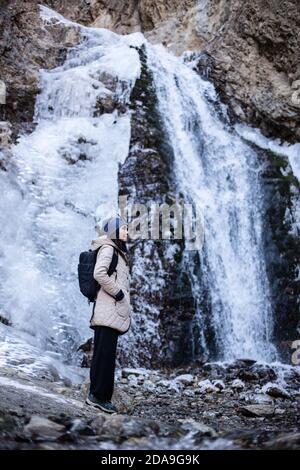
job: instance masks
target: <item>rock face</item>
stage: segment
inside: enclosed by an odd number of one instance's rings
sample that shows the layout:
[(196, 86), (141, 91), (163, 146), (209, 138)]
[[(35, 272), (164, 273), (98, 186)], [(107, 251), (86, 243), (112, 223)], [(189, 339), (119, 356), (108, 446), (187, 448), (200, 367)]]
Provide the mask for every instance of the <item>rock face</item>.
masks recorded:
[(127, 34), (131, 32), (140, 31), (148, 33), (160, 26), (160, 24), (166, 22), (166, 26), (173, 25), (179, 28), (180, 19), (185, 17), (190, 8), (196, 4), (196, 0), (161, 0), (157, 1), (149, 0), (127, 0), (120, 2), (116, 0), (93, 0), (89, 1), (81, 0), (70, 1), (62, 0), (48, 0), (45, 2), (52, 8), (60, 12), (65, 16), (86, 25), (107, 28), (112, 30), (120, 34)]
[(224, 101), (229, 104), (234, 117), (258, 127), (267, 135), (292, 140), (299, 140), (300, 134), (299, 128), (300, 116), (299, 82), (300, 72), (299, 64), (300, 28), (299, 1), (291, 0), (285, 2), (256, 0), (252, 1), (242, 1), (234, 0), (229, 2), (209, 2), (213, 18), (219, 15), (219, 30), (204, 47), (204, 57), (200, 60)]
[(299, 237), (298, 230), (294, 228), (293, 202), (295, 198), (299, 199), (300, 191), (299, 182), (293, 174), (287, 158), (269, 151), (263, 151), (256, 149), (264, 169), (262, 173), (262, 183), (264, 188), (265, 208), (266, 217), (264, 223), (264, 250), (269, 278), (270, 282), (275, 323), (274, 324), (274, 342), (283, 359), (290, 363), (292, 353), (290, 341), (297, 339), (297, 328), (299, 328), (299, 307), (300, 285), (297, 273), (300, 258)]
[(293, 141), (299, 139), (300, 105), (300, 70), (299, 66), (300, 42), (300, 8), (298, 0), (288, 0), (284, 2), (277, 0), (203, 0), (199, 2), (192, 0), (179, 1), (129, 0), (118, 2), (114, 0), (91, 1), (77, 0), (73, 2), (57, 0), (48, 0), (47, 4), (73, 19), (88, 25), (108, 28), (122, 34), (141, 30), (151, 42), (162, 42), (173, 52), (180, 54), (187, 50), (201, 52), (198, 63), (199, 71), (213, 81), (223, 101), (228, 104), (233, 118), (259, 127), (266, 135)]
[[(151, 357), (146, 356), (139, 359), (141, 364), (148, 366), (162, 362), (172, 365), (191, 361), (193, 354), (193, 344), (192, 324), (195, 308), (191, 287), (183, 254), (183, 245), (181, 240), (146, 240), (140, 241), (132, 247), (132, 264), (131, 295), (135, 321), (130, 332), (130, 348), (135, 342), (138, 351), (151, 351)], [(143, 204), (150, 209), (150, 204), (171, 204), (176, 196), (176, 191), (172, 166), (173, 160), (172, 149), (166, 139), (161, 119), (157, 110), (156, 97), (151, 74), (147, 66), (146, 54), (143, 47), (139, 50), (142, 66), (141, 78), (137, 80), (130, 99), (132, 112), (132, 130), (129, 155), (119, 170), (119, 197), (127, 196), (127, 201), (131, 204)], [(131, 363), (132, 352), (124, 346), (120, 351), (123, 363)]]
[[(0, 61), (1, 79), (6, 89), (6, 98), (4, 104), (0, 104), (0, 108), (1, 134), (1, 148), (7, 146), (11, 140), (15, 140), (19, 132), (31, 132), (34, 125), (33, 121), (34, 107), (36, 95), (39, 91), (38, 78), (40, 68), (51, 69), (63, 62), (68, 47), (73, 46), (80, 40), (76, 28), (58, 25), (44, 24), (40, 17), (38, 3), (34, 1), (20, 2), (13, 0), (8, 0), (0, 3), (0, 33), (1, 37), (0, 52)], [(5, 137), (2, 137), (4, 127), (10, 128), (10, 134), (5, 133)]]

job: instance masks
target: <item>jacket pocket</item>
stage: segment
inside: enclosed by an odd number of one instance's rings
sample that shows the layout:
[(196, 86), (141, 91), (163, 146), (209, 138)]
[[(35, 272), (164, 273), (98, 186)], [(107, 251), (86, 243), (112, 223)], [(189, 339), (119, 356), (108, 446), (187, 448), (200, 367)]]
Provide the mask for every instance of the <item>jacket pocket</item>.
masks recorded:
[(129, 315), (130, 309), (130, 305), (128, 301), (127, 295), (125, 294), (124, 298), (121, 300), (116, 302), (116, 310), (118, 314), (119, 315), (124, 318), (128, 317)]

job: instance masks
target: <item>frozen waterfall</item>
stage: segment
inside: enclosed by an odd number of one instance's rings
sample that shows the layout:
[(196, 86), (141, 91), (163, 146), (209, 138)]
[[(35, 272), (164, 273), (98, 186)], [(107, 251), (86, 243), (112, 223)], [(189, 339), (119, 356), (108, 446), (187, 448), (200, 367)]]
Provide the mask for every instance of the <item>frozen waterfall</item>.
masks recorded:
[[(27, 339), (33, 346), (56, 354), (64, 360), (70, 360), (80, 343), (91, 335), (88, 321), (90, 308), (78, 290), (77, 269), (79, 253), (89, 247), (90, 241), (95, 235), (94, 229), (96, 218), (106, 216), (116, 209), (118, 191), (117, 178), (118, 164), (123, 162), (128, 153), (130, 136), (130, 112), (97, 113), (96, 105), (97, 101), (108, 97), (124, 105), (128, 103), (130, 92), (140, 71), (139, 55), (136, 49), (130, 47), (130, 42), (138, 40), (138, 35), (130, 35), (124, 38), (106, 30), (80, 27), (82, 40), (78, 46), (71, 49), (63, 65), (55, 69), (40, 72), (40, 93), (37, 98), (35, 109), (36, 128), (32, 134), (21, 136), (12, 150), (9, 173), (0, 173), (1, 201), (0, 301), (2, 313), (14, 324), (15, 330), (28, 334)], [(72, 23), (45, 7), (41, 7), (44, 20)], [(108, 89), (105, 85), (106, 81), (111, 85)]]

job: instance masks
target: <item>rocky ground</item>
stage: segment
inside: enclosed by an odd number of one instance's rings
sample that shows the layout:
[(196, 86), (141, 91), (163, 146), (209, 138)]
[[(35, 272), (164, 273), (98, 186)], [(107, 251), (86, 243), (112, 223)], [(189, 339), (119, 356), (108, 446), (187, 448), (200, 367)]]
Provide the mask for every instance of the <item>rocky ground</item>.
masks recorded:
[(83, 402), (88, 386), (88, 379), (76, 386), (67, 381), (43, 379), (16, 372), (12, 368), (1, 371), (0, 434), (0, 449), (241, 449), (298, 449), (300, 444), (299, 416), (300, 408), (300, 368), (288, 366), (266, 366), (247, 360), (241, 360), (231, 364), (208, 364), (171, 370), (117, 369), (113, 401), (119, 409), (119, 413), (111, 415), (92, 409)]

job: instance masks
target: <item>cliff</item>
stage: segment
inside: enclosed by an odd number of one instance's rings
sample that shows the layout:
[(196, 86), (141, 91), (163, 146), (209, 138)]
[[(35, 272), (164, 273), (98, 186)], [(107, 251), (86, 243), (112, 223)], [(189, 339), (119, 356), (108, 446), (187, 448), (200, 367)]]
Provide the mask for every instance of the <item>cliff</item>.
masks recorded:
[(223, 101), (229, 106), (233, 119), (247, 123), (260, 128), (265, 135), (292, 141), (299, 140), (300, 106), (300, 6), (297, 0), (282, 2), (278, 0), (228, 0), (196, 0), (174, 1), (133, 0), (121, 2), (113, 0), (91, 1), (77, 0), (73, 2), (52, 0), (46, 3), (67, 17), (88, 25), (107, 28), (122, 34), (141, 30), (152, 43), (162, 42), (170, 50), (177, 54), (181, 54), (185, 51), (201, 52), (199, 59), (199, 71), (214, 83)]

